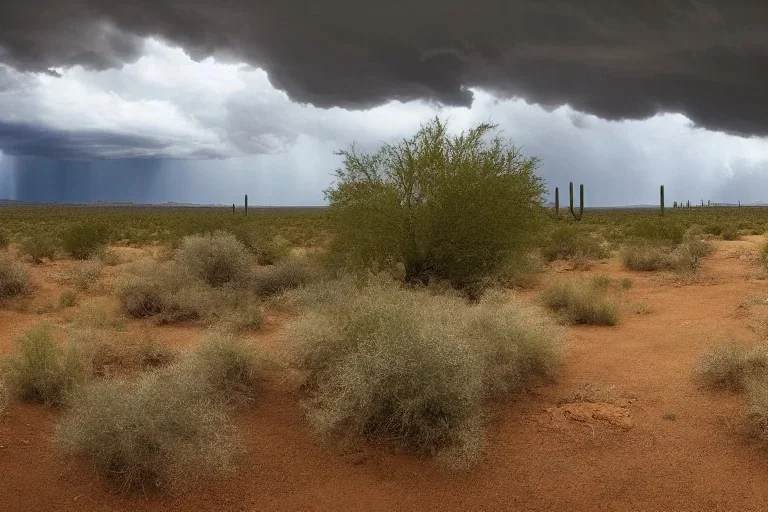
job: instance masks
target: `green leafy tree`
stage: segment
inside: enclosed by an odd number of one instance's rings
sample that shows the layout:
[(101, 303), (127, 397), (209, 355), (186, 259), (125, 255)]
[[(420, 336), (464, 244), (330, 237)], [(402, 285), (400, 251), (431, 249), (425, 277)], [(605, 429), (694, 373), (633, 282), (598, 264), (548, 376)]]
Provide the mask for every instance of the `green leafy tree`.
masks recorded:
[(436, 118), (421, 127), (414, 136), (395, 145), (385, 144), (374, 154), (359, 153), (355, 146), (339, 153), (344, 157), (342, 168), (336, 171), (337, 183), (325, 193), (330, 205), (330, 219), (335, 235), (331, 253), (345, 256), (346, 263), (379, 268), (403, 264), (406, 281), (426, 283), (431, 279), (449, 280), (456, 288), (473, 290), (506, 266), (527, 254), (534, 244), (544, 222), (542, 204), (545, 188), (541, 179), (534, 174), (539, 159), (524, 157), (518, 148), (502, 139), (498, 133), (492, 136), (495, 125), (484, 123), (458, 135), (449, 135), (446, 122)]

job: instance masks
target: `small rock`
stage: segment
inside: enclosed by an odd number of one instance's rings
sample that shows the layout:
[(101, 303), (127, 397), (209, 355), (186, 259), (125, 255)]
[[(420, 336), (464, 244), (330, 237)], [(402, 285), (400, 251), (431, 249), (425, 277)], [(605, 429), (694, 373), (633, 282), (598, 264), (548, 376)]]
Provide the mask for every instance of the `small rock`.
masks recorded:
[(23, 443), (21, 444), (28, 445), (31, 443), (27, 440), (22, 440), (21, 442)]

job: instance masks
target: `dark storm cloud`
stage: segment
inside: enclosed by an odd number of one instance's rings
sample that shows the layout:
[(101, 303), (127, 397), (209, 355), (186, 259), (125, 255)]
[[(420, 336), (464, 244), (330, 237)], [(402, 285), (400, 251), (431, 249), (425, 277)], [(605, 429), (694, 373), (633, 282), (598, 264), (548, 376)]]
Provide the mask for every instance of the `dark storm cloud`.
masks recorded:
[(587, 0), (576, 2), (561, 0), (446, 0), (439, 2), (404, 0), (258, 0), (142, 0), (126, 2), (107, 0), (29, 0), (2, 2), (0, 9), (0, 60), (20, 69), (40, 70), (77, 64), (102, 70), (137, 58), (141, 53), (141, 37), (155, 35), (183, 46), (196, 58), (212, 55), (222, 58), (242, 59), (268, 70), (272, 82), (296, 100), (320, 106), (365, 107), (391, 100), (429, 99), (452, 105), (468, 105), (473, 97), (468, 87), (482, 87), (502, 96), (517, 95), (546, 106), (563, 104), (610, 119), (643, 118), (661, 111), (680, 111), (701, 126), (734, 133), (768, 135), (768, 30), (768, 8), (759, 0), (657, 0), (637, 1)]
[[(136, 155), (146, 157), (154, 155), (164, 158), (168, 144), (158, 139), (131, 134), (113, 133), (102, 131), (74, 131), (54, 130), (21, 123), (12, 123), (0, 121), (0, 147), (5, 154), (16, 156), (30, 156), (57, 159), (76, 159), (122, 158)], [(222, 158), (220, 154), (206, 150), (199, 150), (190, 158)]]

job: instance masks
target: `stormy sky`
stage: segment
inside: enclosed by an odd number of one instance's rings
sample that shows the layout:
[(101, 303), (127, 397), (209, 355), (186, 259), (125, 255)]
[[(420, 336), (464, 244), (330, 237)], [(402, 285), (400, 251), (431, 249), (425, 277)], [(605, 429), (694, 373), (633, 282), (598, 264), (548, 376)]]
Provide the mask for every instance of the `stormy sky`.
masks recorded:
[(127, 2), (100, 0), (0, 2), (0, 197), (31, 201), (106, 201), (232, 203), (248, 192), (251, 202), (267, 205), (320, 205), (339, 158), (332, 153), (355, 141), (367, 149), (411, 134), (436, 113), (450, 120), (452, 130), (465, 130), (477, 122), (492, 121), (530, 155), (541, 157), (540, 174), (551, 188), (584, 182), (589, 206), (655, 203), (661, 182), (666, 186), (667, 200), (768, 201), (768, 12), (768, 7), (754, 0), (654, 0), (639, 2), (540, 0), (409, 1), (295, 0), (142, 0)]

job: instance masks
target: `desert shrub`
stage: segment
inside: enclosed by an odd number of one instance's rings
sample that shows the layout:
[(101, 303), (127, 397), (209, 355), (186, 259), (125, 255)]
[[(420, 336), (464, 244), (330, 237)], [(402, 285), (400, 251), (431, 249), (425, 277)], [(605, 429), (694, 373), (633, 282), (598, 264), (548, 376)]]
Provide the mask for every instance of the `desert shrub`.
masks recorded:
[(9, 393), (6, 385), (4, 381), (0, 378), (0, 415), (3, 413), (10, 399)]
[(187, 236), (182, 241), (175, 254), (176, 261), (191, 275), (211, 286), (220, 286), (230, 283), (242, 283), (248, 278), (251, 266), (251, 258), (246, 248), (230, 233), (219, 231), (214, 233)]
[(62, 236), (62, 243), (64, 251), (72, 257), (76, 259), (87, 259), (97, 254), (106, 244), (110, 236), (110, 230), (108, 226), (104, 224), (92, 223), (83, 223), (74, 225), (63, 231)]
[(554, 282), (542, 295), (543, 303), (552, 310), (563, 314), (568, 321), (577, 324), (604, 325), (614, 325), (618, 323), (618, 301), (607, 295), (605, 288), (598, 281), (577, 280), (573, 279)]
[(253, 277), (252, 286), (256, 295), (264, 297), (275, 295), (289, 289), (300, 287), (310, 282), (315, 278), (315, 274), (310, 266), (296, 259), (289, 258), (270, 266), (260, 268)]
[(757, 378), (749, 380), (746, 384), (747, 402), (747, 420), (750, 433), (756, 438), (764, 442), (768, 441), (768, 377), (764, 374)]
[(536, 252), (532, 252), (515, 260), (510, 260), (508, 264), (499, 271), (498, 275), (494, 277), (493, 284), (504, 287), (532, 288), (536, 285), (545, 269), (545, 264), (541, 255)]
[(639, 271), (651, 271), (665, 269), (669, 268), (668, 248), (646, 244), (633, 244), (628, 246), (623, 247), (620, 253), (622, 263), (627, 269)]
[(66, 308), (73, 307), (77, 305), (77, 296), (75, 292), (70, 290), (65, 290), (60, 293), (58, 299), (58, 304), (60, 308)]
[(86, 387), (74, 397), (71, 409), (56, 426), (55, 439), (65, 453), (86, 460), (95, 466), (102, 476), (123, 490), (152, 490), (160, 487), (190, 484), (200, 477), (207, 477), (211, 472), (228, 469), (237, 446), (236, 438), (225, 407), (220, 401), (207, 395), (195, 382), (194, 376), (182, 369), (174, 367), (146, 375), (135, 381), (105, 381)]
[(246, 345), (235, 336), (224, 332), (210, 331), (203, 338), (190, 357), (188, 362), (192, 373), (213, 391), (220, 394), (223, 400), (227, 401), (236, 393), (249, 393), (253, 391), (259, 376), (259, 359), (254, 348)]
[(513, 300), (498, 292), (487, 292), (477, 306), (470, 308), (468, 312), (468, 334), (475, 340), (474, 345), (480, 350), (485, 366), (485, 381), (488, 392), (493, 396), (497, 396), (520, 391), (534, 380), (553, 381), (561, 356), (561, 348), (558, 341), (562, 336), (562, 331), (553, 324), (551, 320), (536, 309), (524, 306), (520, 300)]
[(683, 271), (698, 268), (700, 258), (710, 254), (713, 249), (710, 243), (694, 238), (689, 238), (684, 242), (672, 247), (656, 243), (635, 242), (624, 247), (620, 254), (623, 265), (628, 269), (640, 271), (673, 270)]
[(167, 366), (174, 362), (177, 357), (175, 352), (162, 343), (147, 335), (138, 336), (125, 334), (119, 335), (103, 329), (93, 328), (79, 328), (71, 331), (69, 335), (69, 342), (78, 349), (84, 359), (90, 366), (90, 373), (96, 376), (110, 376), (138, 371), (144, 371)]
[(731, 343), (725, 343), (715, 347), (698, 361), (696, 372), (700, 380), (705, 386), (715, 389), (723, 389), (736, 392), (742, 391), (746, 388), (748, 381), (757, 376), (764, 375), (768, 370), (768, 346), (761, 345), (751, 348), (747, 348)]
[(82, 303), (76, 313), (73, 319), (74, 325), (78, 327), (106, 329), (109, 328), (121, 330), (125, 328), (125, 320), (113, 306), (109, 302), (102, 299), (91, 299)]
[(69, 280), (78, 290), (85, 291), (94, 283), (98, 280), (103, 269), (103, 263), (95, 259), (84, 261), (72, 267), (69, 271)]
[(732, 225), (728, 225), (722, 232), (722, 239), (728, 241), (738, 240), (740, 237), (738, 230)]
[(632, 279), (628, 278), (622, 278), (620, 282), (620, 286), (622, 290), (629, 290), (633, 287), (633, 283)]
[(28, 291), (31, 285), (29, 276), (25, 268), (20, 264), (3, 255), (0, 255), (0, 300), (7, 299), (21, 295)]
[(578, 257), (587, 260), (602, 259), (608, 257), (609, 253), (599, 239), (588, 232), (577, 228), (571, 225), (564, 224), (556, 227), (548, 236), (542, 244), (541, 249), (542, 256), (548, 261), (553, 261), (559, 259), (566, 259)]
[(63, 404), (75, 387), (85, 381), (88, 376), (87, 368), (76, 348), (72, 345), (60, 346), (52, 339), (50, 326), (46, 324), (38, 324), (25, 333), (18, 341), (18, 352), (9, 358), (9, 367), (11, 384), (15, 392), (21, 399), (55, 405)]
[(20, 246), (20, 252), (25, 255), (29, 256), (35, 263), (41, 263), (43, 258), (54, 259), (59, 247), (59, 240), (53, 237), (48, 233), (40, 232), (36, 232), (23, 240)]
[(768, 268), (768, 242), (766, 242), (762, 247), (760, 254), (760, 259), (764, 267)]
[(722, 225), (718, 224), (709, 224), (703, 228), (703, 232), (707, 234), (710, 234), (715, 236), (719, 236), (723, 233), (723, 229)]
[(5, 250), (3, 249), (7, 249), (10, 244), (10, 240), (9, 238), (4, 232), (0, 231), (0, 249)]
[(184, 289), (191, 279), (174, 261), (159, 263), (142, 263), (135, 265), (118, 279), (116, 283), (116, 292), (123, 311), (128, 315), (135, 318), (144, 318), (162, 314), (169, 318), (184, 319), (199, 318), (199, 304), (195, 304), (191, 293), (184, 293)]
[(251, 303), (235, 307), (223, 312), (220, 319), (223, 329), (237, 333), (256, 331), (262, 328), (264, 321), (264, 317), (263, 308), (257, 304)]
[(120, 264), (121, 260), (118, 253), (116, 253), (113, 249), (105, 248), (103, 250), (99, 251), (98, 256), (100, 260), (104, 265), (109, 266), (115, 266)]
[(287, 336), (296, 346), (298, 364), (306, 371), (304, 404), (310, 423), (319, 433), (386, 438), (396, 448), (419, 454), (440, 454), (450, 462), (463, 465), (475, 461), (481, 453), (483, 441), (482, 420), (484, 399), (496, 394), (517, 390), (538, 377), (550, 377), (558, 334), (543, 316), (521, 312), (522, 304), (504, 302), (492, 296), (473, 306), (458, 298), (402, 289), (379, 278), (362, 285), (352, 279), (336, 284), (335, 294), (318, 296), (305, 302), (310, 307), (287, 330)]
[(685, 234), (685, 230), (681, 223), (664, 218), (652, 217), (646, 217), (636, 222), (632, 233), (636, 238), (660, 244), (668, 244), (675, 245), (683, 242)]
[(495, 275), (509, 260), (527, 254), (535, 245), (545, 218), (541, 205), (544, 186), (535, 173), (537, 159), (524, 157), (519, 150), (497, 137), (490, 141), (486, 137), (495, 127), (483, 123), (460, 136), (449, 136), (445, 122), (436, 119), (421, 128), (413, 137), (395, 145), (383, 145), (376, 154), (359, 154), (354, 147), (340, 153), (344, 158), (343, 167), (336, 172), (337, 184), (326, 192), (329, 203), (329, 222), (334, 234), (330, 249), (341, 265), (379, 270), (402, 264), (406, 281), (427, 283), (430, 279), (449, 280), (456, 288), (471, 289), (480, 285), (485, 277)]
[(282, 236), (277, 235), (270, 238), (259, 229), (245, 225), (238, 226), (229, 228), (228, 231), (232, 232), (239, 241), (253, 254), (256, 261), (260, 265), (271, 265), (288, 257), (290, 253), (290, 242)]

